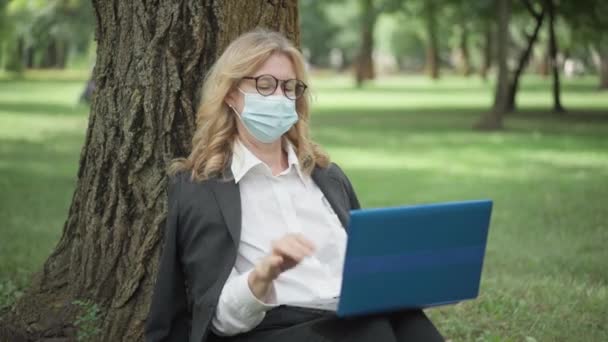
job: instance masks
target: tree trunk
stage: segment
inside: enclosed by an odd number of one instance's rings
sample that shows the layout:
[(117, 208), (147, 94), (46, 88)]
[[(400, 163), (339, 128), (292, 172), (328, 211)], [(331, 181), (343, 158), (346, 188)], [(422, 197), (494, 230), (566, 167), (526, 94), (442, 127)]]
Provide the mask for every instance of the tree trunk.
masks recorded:
[(167, 207), (165, 166), (171, 158), (188, 155), (195, 122), (196, 99), (205, 73), (230, 41), (240, 34), (257, 26), (266, 26), (282, 32), (299, 45), (297, 0), (254, 1), (232, 1), (195, 0), (150, 2), (142, 0), (93, 0), (96, 19), (97, 58), (93, 76), (96, 84), (84, 145), (80, 157), (76, 186), (62, 236), (40, 272), (35, 274), (28, 289), (11, 308), (0, 316), (0, 340), (14, 341), (23, 336), (31, 340), (52, 337), (74, 339), (76, 318), (84, 314), (82, 306), (73, 304), (73, 300), (86, 300), (98, 305), (101, 311), (94, 323), (101, 331), (88, 341), (141, 341), (156, 273)]
[(491, 67), (492, 63), (492, 50), (493, 32), (492, 28), (493, 26), (491, 21), (487, 21), (485, 25), (483, 46), (482, 51), (483, 51), (482, 62), (480, 69), (480, 75), (484, 81), (486, 81), (488, 72)]
[(56, 66), (57, 64), (57, 49), (58, 51), (57, 41), (55, 38), (51, 38), (45, 50), (44, 54), (40, 63), (40, 67), (43, 68), (52, 68)]
[(509, 24), (511, 13), (511, 0), (499, 0), (497, 4), (498, 30), (497, 55), (498, 71), (494, 103), (493, 107), (490, 112), (484, 114), (474, 128), (482, 130), (493, 130), (502, 129), (503, 125), (503, 117), (508, 109), (508, 97), (509, 71), (507, 63), (509, 39)]
[(545, 8), (543, 7), (542, 13), (537, 13), (531, 12), (536, 21), (536, 24), (532, 34), (528, 36), (527, 46), (520, 56), (517, 67), (513, 75), (509, 86), (508, 95), (507, 112), (513, 112), (516, 108), (516, 97), (519, 85), (519, 81), (520, 77), (528, 63), (534, 45), (536, 41), (545, 16)]
[(25, 44), (25, 40), (21, 41), (24, 43), (23, 48), (23, 58), (26, 69), (31, 69), (35, 67), (35, 50), (31, 43), (31, 42)]
[(599, 58), (600, 56), (600, 89), (608, 89), (608, 51), (604, 51), (603, 53), (601, 52)]
[(55, 67), (61, 69), (65, 69), (67, 62), (68, 52), (69, 48), (68, 41), (66, 40), (58, 40), (57, 49), (57, 58)]
[(466, 77), (470, 76), (471, 72), (470, 56), (468, 40), (469, 34), (466, 22), (462, 22), (461, 27), (460, 42), (459, 47), (461, 59), (461, 73)]
[(23, 37), (18, 37), (13, 40), (9, 40), (9, 43), (6, 56), (5, 68), (8, 71), (21, 73), (25, 66), (25, 43)]
[(426, 42), (426, 69), (429, 76), (433, 79), (439, 79), (439, 67), (438, 44), (437, 30), (436, 9), (435, 0), (426, 0), (424, 6), (424, 15), (426, 34), (425, 40)]
[[(550, 52), (550, 47), (547, 47), (547, 50), (543, 52), (542, 57), (541, 55), (538, 67), (538, 73), (545, 78), (550, 75), (549, 74), (550, 56), (549, 50)], [(549, 46), (550, 42), (548, 42)]]
[(354, 58), (350, 55), (348, 54), (346, 49), (340, 49), (341, 54), (342, 56), (342, 60), (340, 65), (338, 69), (339, 72), (344, 72), (349, 69), (349, 68), (353, 62)]
[(553, 98), (554, 102), (553, 111), (556, 113), (564, 113), (565, 111), (561, 103), (560, 94), (560, 89), (559, 68), (557, 58), (557, 43), (555, 35), (555, 4), (553, 0), (545, 0), (545, 7), (547, 8), (549, 24), (548, 26), (549, 32), (549, 47), (550, 65), (552, 70), (553, 84), (552, 91), (553, 89)]
[(361, 44), (355, 69), (356, 75), (356, 83), (359, 88), (362, 85), (364, 81), (374, 79), (375, 77), (375, 72), (373, 62), (373, 35), (376, 19), (376, 15), (372, 0), (361, 0), (361, 13), (362, 17), (361, 28)]
[(595, 53), (597, 54), (597, 58), (593, 58), (597, 60), (596, 66), (599, 73), (599, 89), (608, 89), (608, 39), (604, 39), (603, 41), (601, 40), (595, 44)]

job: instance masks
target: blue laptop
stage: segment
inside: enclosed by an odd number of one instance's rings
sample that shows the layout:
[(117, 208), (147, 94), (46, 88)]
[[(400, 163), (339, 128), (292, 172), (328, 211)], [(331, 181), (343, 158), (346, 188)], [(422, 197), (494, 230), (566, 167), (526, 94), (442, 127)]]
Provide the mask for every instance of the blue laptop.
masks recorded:
[(386, 208), (356, 210), (351, 213), (340, 297), (312, 303), (294, 303), (293, 305), (336, 311), (337, 316), (344, 317), (450, 304), (477, 297), (478, 295), (492, 207), (492, 200), (471, 201), (443, 203)]

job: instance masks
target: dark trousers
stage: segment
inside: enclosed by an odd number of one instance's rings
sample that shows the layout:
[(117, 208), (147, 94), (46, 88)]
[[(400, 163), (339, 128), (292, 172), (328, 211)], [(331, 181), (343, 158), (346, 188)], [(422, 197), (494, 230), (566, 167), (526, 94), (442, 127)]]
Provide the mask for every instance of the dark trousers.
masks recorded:
[(411, 310), (349, 318), (338, 318), (333, 312), (281, 305), (268, 311), (263, 321), (251, 331), (230, 337), (217, 337), (213, 334), (209, 341), (234, 342), (257, 342), (276, 341), (299, 342), (334, 342), (338, 341), (361, 342), (389, 342), (422, 341), (428, 342), (445, 341), (441, 335), (422, 310)]

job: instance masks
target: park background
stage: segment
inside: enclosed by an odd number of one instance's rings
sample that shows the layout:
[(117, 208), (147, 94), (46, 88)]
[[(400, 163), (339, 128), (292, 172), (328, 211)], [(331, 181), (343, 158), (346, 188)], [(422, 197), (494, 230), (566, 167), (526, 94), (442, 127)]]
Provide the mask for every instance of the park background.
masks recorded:
[[(608, 341), (608, 88), (608, 6), (600, 0), (493, 1), (441, 0), (343, 0), (321, 1), (301, 0), (298, 4), (300, 46), (308, 60), (312, 77), (312, 135), (347, 172), (364, 207), (388, 206), (483, 198), (495, 200), (479, 299), (427, 311), (444, 336), (454, 341)], [(91, 95), (87, 90), (96, 58), (95, 17), (92, 4), (84, 0), (56, 0), (52, 1), (0, 0), (0, 202), (0, 317), (25, 294), (32, 275), (39, 270), (59, 242), (75, 191), (79, 165), (89, 118)], [(98, 338), (105, 305), (80, 292), (80, 314), (73, 324), (81, 341)]]

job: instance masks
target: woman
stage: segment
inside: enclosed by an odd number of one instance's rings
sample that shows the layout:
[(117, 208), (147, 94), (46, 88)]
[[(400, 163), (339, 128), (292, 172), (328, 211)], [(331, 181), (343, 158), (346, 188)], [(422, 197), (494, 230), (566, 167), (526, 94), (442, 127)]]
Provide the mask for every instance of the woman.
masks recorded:
[(331, 298), (339, 295), (349, 210), (359, 208), (359, 203), (349, 179), (309, 137), (309, 93), (303, 56), (286, 38), (276, 32), (257, 30), (241, 36), (231, 43), (213, 66), (205, 81), (190, 156), (173, 161), (169, 169), (167, 224), (157, 280), (145, 331), (146, 341), (370, 341), (442, 341), (442, 337), (421, 310), (339, 320), (332, 312), (285, 305), (289, 302)]

